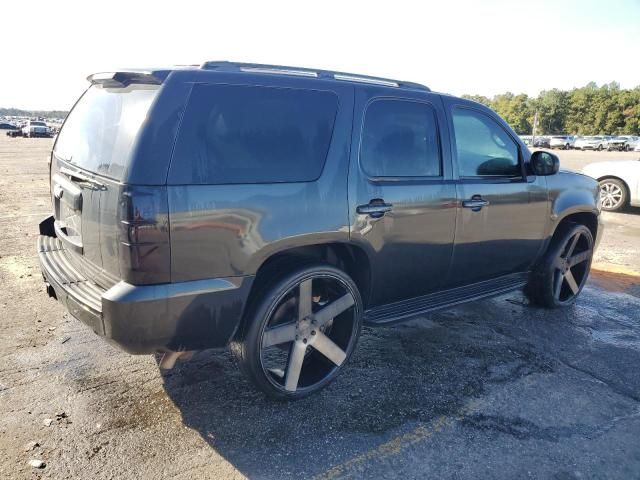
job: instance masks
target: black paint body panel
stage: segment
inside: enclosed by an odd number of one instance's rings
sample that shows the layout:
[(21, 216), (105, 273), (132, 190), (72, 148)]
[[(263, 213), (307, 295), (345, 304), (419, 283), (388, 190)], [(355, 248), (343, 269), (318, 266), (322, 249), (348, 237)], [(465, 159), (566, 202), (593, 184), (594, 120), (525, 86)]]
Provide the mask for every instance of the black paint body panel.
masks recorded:
[[(317, 78), (197, 67), (161, 72), (161, 89), (135, 142), (131, 163), (120, 182), (84, 171), (90, 183), (75, 182), (82, 188), (82, 250), (74, 251), (68, 242), (60, 253), (50, 219), (42, 224), (41, 266), (46, 280), (69, 310), (99, 333), (133, 354), (160, 350), (188, 350), (226, 346), (241, 323), (255, 275), (268, 259), (298, 247), (341, 244), (360, 251), (369, 264), (370, 277), (366, 318), (375, 323), (404, 317), (402, 311), (413, 314), (485, 296), (481, 292), (498, 293), (522, 286), (522, 278), (540, 258), (559, 223), (568, 215), (585, 212), (599, 219), (597, 182), (584, 176), (564, 172), (548, 177), (534, 177), (529, 168), (530, 151), (503, 120), (485, 106), (409, 85), (397, 87), (340, 81), (321, 73)], [(332, 92), (338, 99), (338, 108), (326, 162), (317, 181), (226, 185), (182, 184), (170, 174), (191, 160), (174, 154), (175, 144), (194, 84), (216, 84), (308, 89)], [(367, 106), (376, 99), (399, 99), (430, 104), (437, 119), (442, 172), (440, 177), (416, 178), (369, 177), (360, 166), (361, 133)], [(494, 119), (518, 144), (523, 177), (511, 180), (459, 178), (451, 111), (456, 106), (475, 109)], [(71, 272), (74, 268), (92, 285), (89, 300), (73, 292)], [(393, 208), (378, 219), (357, 210), (373, 201), (386, 201)], [(479, 194), (490, 203), (478, 211), (463, 207), (463, 202)], [(74, 167), (52, 156), (52, 177)]]

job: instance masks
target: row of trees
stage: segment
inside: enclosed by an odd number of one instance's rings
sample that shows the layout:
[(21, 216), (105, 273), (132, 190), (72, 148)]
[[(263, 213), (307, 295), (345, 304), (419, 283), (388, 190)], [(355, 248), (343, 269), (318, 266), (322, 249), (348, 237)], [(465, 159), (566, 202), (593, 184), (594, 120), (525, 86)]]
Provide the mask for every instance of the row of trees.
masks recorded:
[(464, 97), (483, 103), (494, 110), (507, 121), (518, 134), (531, 134), (535, 113), (538, 112), (538, 126), (536, 134), (559, 134), (563, 133), (584, 135), (621, 134), (640, 135), (640, 86), (633, 89), (621, 89), (618, 83), (614, 82), (599, 87), (592, 81), (585, 86), (568, 91), (554, 89), (541, 92), (537, 98), (529, 97), (525, 94), (515, 95), (509, 92), (490, 98), (478, 95), (465, 95)]
[(0, 116), (22, 116), (42, 118), (65, 118), (68, 113), (67, 111), (41, 111), (37, 110), (33, 111), (23, 110), (15, 108), (0, 108)]

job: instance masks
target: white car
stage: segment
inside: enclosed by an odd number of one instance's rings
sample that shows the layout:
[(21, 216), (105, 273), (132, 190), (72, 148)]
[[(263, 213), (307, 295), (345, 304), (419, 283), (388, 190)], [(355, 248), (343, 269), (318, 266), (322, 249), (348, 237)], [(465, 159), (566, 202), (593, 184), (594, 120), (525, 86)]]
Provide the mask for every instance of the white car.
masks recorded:
[(583, 137), (576, 140), (574, 147), (577, 149), (585, 150), (588, 149), (598, 150), (602, 150), (608, 147), (608, 141), (605, 137), (601, 136), (590, 136), (588, 137)]
[(640, 159), (636, 160), (627, 160), (600, 162), (591, 163), (583, 168), (582, 173), (590, 176), (598, 180), (600, 187), (600, 197), (602, 209), (608, 211), (619, 211), (627, 205), (640, 206)]

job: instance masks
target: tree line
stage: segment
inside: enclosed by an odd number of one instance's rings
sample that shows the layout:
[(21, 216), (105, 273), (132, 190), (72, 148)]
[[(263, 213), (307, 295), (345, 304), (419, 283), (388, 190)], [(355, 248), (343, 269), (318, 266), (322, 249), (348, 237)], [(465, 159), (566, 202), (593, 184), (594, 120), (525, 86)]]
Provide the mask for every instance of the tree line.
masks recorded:
[(618, 83), (614, 82), (600, 86), (593, 82), (585, 86), (567, 91), (556, 89), (543, 91), (536, 97), (530, 97), (525, 94), (514, 95), (510, 92), (497, 95), (492, 98), (478, 95), (464, 95), (464, 97), (481, 103), (491, 108), (507, 121), (519, 135), (531, 134), (535, 113), (539, 114), (536, 134), (563, 134), (594, 135), (623, 134), (640, 135), (640, 86), (630, 89), (621, 89)]
[(22, 116), (26, 117), (49, 118), (66, 118), (68, 111), (59, 111), (55, 110), (51, 111), (29, 110), (23, 110), (15, 108), (0, 108), (0, 116)]

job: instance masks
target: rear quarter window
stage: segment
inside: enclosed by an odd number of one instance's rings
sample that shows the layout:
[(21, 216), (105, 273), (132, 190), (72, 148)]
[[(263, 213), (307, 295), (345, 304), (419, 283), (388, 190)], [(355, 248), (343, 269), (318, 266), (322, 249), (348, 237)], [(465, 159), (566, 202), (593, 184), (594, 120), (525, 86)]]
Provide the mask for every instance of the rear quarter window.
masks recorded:
[(339, 100), (334, 92), (272, 87), (228, 85), (209, 85), (197, 84), (193, 88), (179, 133), (170, 170), (169, 182), (173, 184), (225, 184), (303, 182), (316, 180), (322, 172), (331, 140)]

